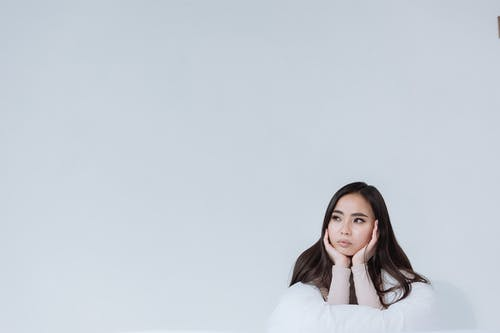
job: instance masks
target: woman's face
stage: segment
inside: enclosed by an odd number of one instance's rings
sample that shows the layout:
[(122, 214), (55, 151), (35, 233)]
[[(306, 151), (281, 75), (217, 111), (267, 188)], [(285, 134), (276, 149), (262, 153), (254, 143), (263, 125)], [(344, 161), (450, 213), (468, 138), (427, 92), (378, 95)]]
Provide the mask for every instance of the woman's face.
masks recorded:
[(330, 242), (336, 250), (347, 256), (352, 256), (363, 247), (367, 245), (371, 238), (374, 225), (375, 217), (371, 207), (367, 200), (358, 193), (343, 195), (338, 201), (333, 211), (328, 227), (328, 233)]

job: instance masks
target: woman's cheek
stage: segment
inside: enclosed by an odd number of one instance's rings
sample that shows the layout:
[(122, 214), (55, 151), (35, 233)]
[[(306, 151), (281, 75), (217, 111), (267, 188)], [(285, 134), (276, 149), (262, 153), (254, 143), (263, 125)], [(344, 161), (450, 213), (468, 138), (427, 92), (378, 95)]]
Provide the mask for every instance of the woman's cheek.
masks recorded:
[(371, 238), (371, 233), (372, 233), (371, 231), (367, 233), (366, 232), (364, 242), (364, 246), (368, 244), (370, 242)]
[(334, 238), (335, 234), (332, 227), (329, 227), (328, 231), (329, 239), (330, 242), (333, 246), (334, 242)]

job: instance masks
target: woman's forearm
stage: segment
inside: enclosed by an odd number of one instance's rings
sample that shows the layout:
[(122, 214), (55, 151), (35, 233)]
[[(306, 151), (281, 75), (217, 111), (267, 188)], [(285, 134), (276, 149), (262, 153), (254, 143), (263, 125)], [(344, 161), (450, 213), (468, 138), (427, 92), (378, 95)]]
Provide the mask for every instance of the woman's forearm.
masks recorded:
[(359, 305), (363, 305), (372, 307), (378, 309), (384, 309), (380, 301), (378, 294), (376, 290), (369, 274), (367, 270), (366, 264), (358, 264), (352, 266), (351, 270), (353, 274), (353, 278), (356, 296)]
[(327, 299), (327, 304), (349, 304), (350, 282), (349, 282), (351, 271), (351, 269), (344, 267), (340, 265), (332, 265), (332, 279)]

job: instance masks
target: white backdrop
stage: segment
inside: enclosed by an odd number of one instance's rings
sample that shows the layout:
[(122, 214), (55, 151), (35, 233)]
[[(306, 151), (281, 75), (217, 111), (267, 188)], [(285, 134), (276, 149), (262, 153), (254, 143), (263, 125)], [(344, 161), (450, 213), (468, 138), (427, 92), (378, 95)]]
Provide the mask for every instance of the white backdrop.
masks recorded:
[(499, 244), (500, 96), (500, 42), (495, 25), (500, 9), (499, 0), (339, 1), (128, 1), (34, 2), (1, 0), (0, 13), (0, 332), (111, 332), (154, 329), (213, 329), (261, 332), (267, 318), (287, 285), (296, 256), (318, 239), (324, 211), (332, 194), (345, 183), (360, 179), (378, 187), (388, 203), (396, 234), (417, 270), (457, 297), (457, 306), (471, 310), (464, 326), (500, 330), (497, 308), (500, 287), (497, 281)]

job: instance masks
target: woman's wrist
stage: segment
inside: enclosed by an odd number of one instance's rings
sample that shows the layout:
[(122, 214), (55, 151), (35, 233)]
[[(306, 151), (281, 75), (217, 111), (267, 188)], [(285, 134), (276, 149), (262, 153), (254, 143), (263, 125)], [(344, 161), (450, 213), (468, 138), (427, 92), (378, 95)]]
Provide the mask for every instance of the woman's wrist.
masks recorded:
[(341, 265), (333, 265), (332, 268), (332, 272), (344, 272), (341, 274), (348, 274), (350, 277), (351, 272), (351, 268), (350, 267), (346, 267)]
[(353, 274), (360, 272), (365, 272), (366, 270), (366, 263), (356, 263), (358, 264), (354, 264), (351, 266), (351, 270), (353, 271)]
[(353, 267), (354, 265), (358, 266), (361, 265), (365, 265), (366, 263), (366, 261), (365, 261), (361, 259), (362, 260), (353, 257), (352, 261), (351, 259)]
[(339, 266), (346, 267), (344, 268), (349, 268), (351, 265), (351, 260), (347, 258), (345, 259), (347, 260), (338, 260), (334, 261), (334, 265)]

